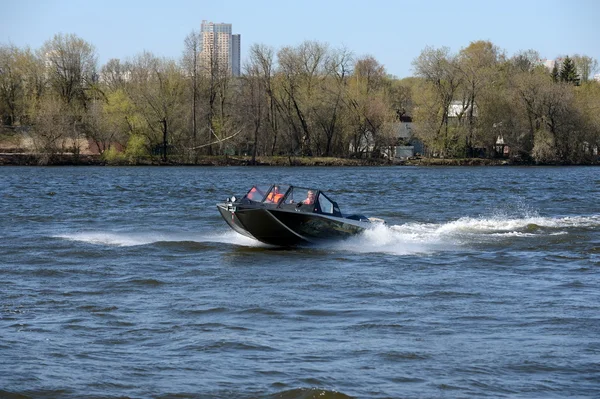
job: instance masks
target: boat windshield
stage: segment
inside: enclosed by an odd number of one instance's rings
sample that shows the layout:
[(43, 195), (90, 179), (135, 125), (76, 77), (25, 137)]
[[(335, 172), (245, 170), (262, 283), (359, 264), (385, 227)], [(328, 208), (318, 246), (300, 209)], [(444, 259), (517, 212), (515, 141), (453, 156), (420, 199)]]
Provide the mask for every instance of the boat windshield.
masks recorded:
[(301, 202), (305, 205), (311, 205), (316, 203), (318, 192), (318, 190), (304, 187), (292, 187), (288, 192), (285, 197), (284, 202), (286, 204), (299, 203)]
[(275, 204), (278, 208), (291, 209), (302, 212), (328, 214), (336, 216), (342, 216), (338, 204), (327, 197), (324, 193), (316, 189), (305, 187), (299, 187), (287, 185), (256, 185), (251, 188), (243, 199), (266, 204)]
[(254, 185), (248, 192), (245, 196), (247, 199), (258, 202), (262, 202), (266, 197), (271, 187), (272, 186), (264, 185)]
[(271, 186), (266, 196), (264, 197), (263, 202), (268, 203), (280, 203), (283, 199), (287, 191), (289, 190), (290, 186), (286, 185), (276, 185)]

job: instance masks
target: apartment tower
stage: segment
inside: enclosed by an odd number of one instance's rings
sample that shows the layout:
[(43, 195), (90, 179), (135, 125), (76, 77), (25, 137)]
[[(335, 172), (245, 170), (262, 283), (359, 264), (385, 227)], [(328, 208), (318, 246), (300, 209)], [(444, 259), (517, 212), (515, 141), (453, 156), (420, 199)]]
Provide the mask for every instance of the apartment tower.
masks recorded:
[(215, 23), (203, 20), (201, 26), (201, 40), (202, 46), (200, 54), (200, 62), (203, 68), (208, 72), (216, 68), (221, 72), (231, 74), (234, 76), (240, 76), (241, 70), (241, 58), (240, 54), (241, 42), (241, 35), (237, 34), (232, 34), (232, 25), (224, 23)]

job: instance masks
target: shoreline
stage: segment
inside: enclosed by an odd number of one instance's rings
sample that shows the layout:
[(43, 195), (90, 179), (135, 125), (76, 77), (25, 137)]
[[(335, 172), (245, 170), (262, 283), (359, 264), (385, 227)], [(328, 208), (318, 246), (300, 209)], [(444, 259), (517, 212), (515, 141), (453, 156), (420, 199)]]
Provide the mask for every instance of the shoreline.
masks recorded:
[(321, 157), (293, 157), (289, 156), (257, 157), (254, 164), (250, 156), (200, 156), (196, 163), (173, 161), (164, 162), (158, 158), (143, 160), (134, 164), (125, 162), (109, 163), (99, 155), (90, 155), (58, 154), (51, 156), (29, 153), (0, 153), (0, 166), (266, 166), (391, 166), (596, 166), (600, 165), (600, 161), (583, 164), (568, 164), (554, 163), (542, 164), (523, 162), (516, 162), (506, 159), (470, 158), (451, 159), (441, 158), (417, 158), (405, 160), (395, 160), (368, 158), (355, 159), (347, 158)]

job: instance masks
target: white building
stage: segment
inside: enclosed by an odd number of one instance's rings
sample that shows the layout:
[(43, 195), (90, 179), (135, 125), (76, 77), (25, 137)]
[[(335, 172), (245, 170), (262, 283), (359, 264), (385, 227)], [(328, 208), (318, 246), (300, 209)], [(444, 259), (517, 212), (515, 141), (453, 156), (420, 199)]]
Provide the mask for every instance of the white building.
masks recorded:
[[(461, 118), (467, 116), (471, 109), (471, 105), (462, 101), (455, 100), (451, 102), (448, 108), (448, 118)], [(477, 107), (476, 104), (473, 110), (473, 116), (477, 116), (478, 112), (477, 111)]]

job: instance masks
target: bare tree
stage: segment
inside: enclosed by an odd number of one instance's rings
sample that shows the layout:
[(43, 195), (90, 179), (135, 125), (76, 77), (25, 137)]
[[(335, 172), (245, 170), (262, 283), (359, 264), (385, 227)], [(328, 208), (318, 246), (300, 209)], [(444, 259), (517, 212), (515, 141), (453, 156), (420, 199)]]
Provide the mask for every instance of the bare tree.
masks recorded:
[(259, 144), (259, 139), (264, 120), (264, 111), (267, 107), (266, 100), (266, 92), (260, 70), (260, 65), (252, 62), (245, 66), (245, 74), (243, 78), (242, 96), (243, 100), (241, 110), (242, 115), (247, 119), (252, 121), (252, 156), (251, 163), (255, 165)]
[(457, 62), (457, 66), (462, 76), (463, 102), (462, 100), (463, 108), (461, 114), (466, 112), (468, 132), (466, 139), (467, 156), (473, 156), (472, 150), (474, 145), (476, 124), (475, 115), (477, 108), (477, 101), (480, 94), (486, 85), (492, 84), (497, 69), (496, 65), (504, 59), (502, 52), (489, 41), (472, 42), (467, 48), (461, 50), (458, 56)]
[(330, 53), (325, 63), (324, 75), (319, 92), (315, 97), (315, 103), (313, 107), (313, 112), (315, 116), (316, 124), (320, 127), (324, 137), (324, 144), (317, 146), (317, 150), (325, 156), (330, 156), (333, 150), (332, 146), (337, 133), (341, 130), (341, 117), (344, 104), (344, 99), (347, 94), (347, 86), (352, 66), (352, 53), (345, 49), (341, 49)]
[(79, 101), (79, 104), (85, 107), (89, 98), (86, 93), (94, 84), (97, 79), (97, 60), (94, 46), (73, 34), (64, 35), (58, 34), (44, 44), (41, 50), (41, 56), (45, 60), (48, 80), (51, 86), (66, 104), (70, 104), (75, 100)]
[(19, 64), (20, 50), (16, 47), (12, 45), (7, 46), (3, 45), (0, 48), (0, 125), (5, 124), (11, 126), (17, 122), (17, 120), (22, 113), (21, 109), (23, 105), (24, 93), (24, 72), (19, 70)]
[(423, 77), (426, 81), (428, 85), (432, 89), (439, 106), (431, 109), (431, 111), (438, 115), (440, 120), (434, 133), (439, 145), (440, 154), (444, 156), (448, 153), (450, 141), (448, 120), (450, 106), (462, 81), (462, 76), (457, 66), (457, 57), (449, 53), (449, 48), (445, 47), (439, 49), (435, 49), (431, 47), (426, 47), (419, 57), (412, 62), (417, 76)]
[(267, 97), (268, 102), (266, 112), (266, 118), (271, 134), (270, 139), (271, 143), (270, 148), (270, 155), (274, 155), (278, 143), (279, 125), (279, 111), (282, 105), (278, 103), (278, 98), (276, 94), (275, 79), (274, 75), (275, 71), (274, 50), (266, 45), (254, 44), (250, 49), (249, 61), (251, 69), (257, 74), (257, 78), (261, 80)]
[(118, 59), (113, 58), (108, 61), (101, 69), (100, 76), (100, 80), (102, 84), (106, 86), (109, 90), (114, 91), (123, 88), (127, 81), (130, 80), (129, 72), (126, 66)]
[(371, 56), (366, 56), (355, 61), (352, 75), (349, 80), (348, 94), (345, 101), (347, 106), (348, 124), (350, 131), (350, 141), (349, 146), (353, 154), (360, 157), (366, 154), (377, 155), (383, 146), (388, 146), (391, 122), (394, 118), (393, 112), (386, 100), (386, 92), (387, 86), (385, 68)]
[(198, 153), (197, 149), (198, 143), (197, 139), (198, 134), (197, 117), (200, 91), (199, 84), (200, 66), (199, 59), (202, 48), (201, 36), (199, 32), (193, 31), (185, 37), (184, 46), (184, 53), (182, 59), (182, 64), (187, 76), (190, 80), (191, 110), (191, 114), (192, 136), (191, 147), (194, 154), (194, 163), (197, 163), (198, 157)]
[(146, 122), (149, 130), (146, 135), (153, 149), (160, 145), (163, 163), (168, 161), (168, 151), (170, 136), (177, 133), (177, 129), (179, 125), (182, 100), (184, 90), (183, 79), (180, 70), (174, 61), (166, 59), (161, 59), (148, 52), (144, 52), (135, 59), (131, 65), (132, 83), (127, 86), (129, 95)]
[(518, 70), (522, 72), (530, 72), (539, 64), (540, 56), (538, 52), (530, 49), (531, 50), (521, 51), (519, 52), (510, 59), (511, 64)]
[(592, 58), (588, 56), (576, 54), (572, 58), (579, 74), (582, 82), (588, 82), (593, 75), (598, 69), (598, 60)]
[(327, 52), (327, 46), (316, 42), (307, 41), (296, 47), (284, 47), (278, 53), (279, 71), (281, 75), (282, 90), (279, 103), (299, 147), (300, 151), (303, 155), (312, 155), (312, 129), (310, 105), (310, 100), (315, 90), (319, 76), (322, 75)]

